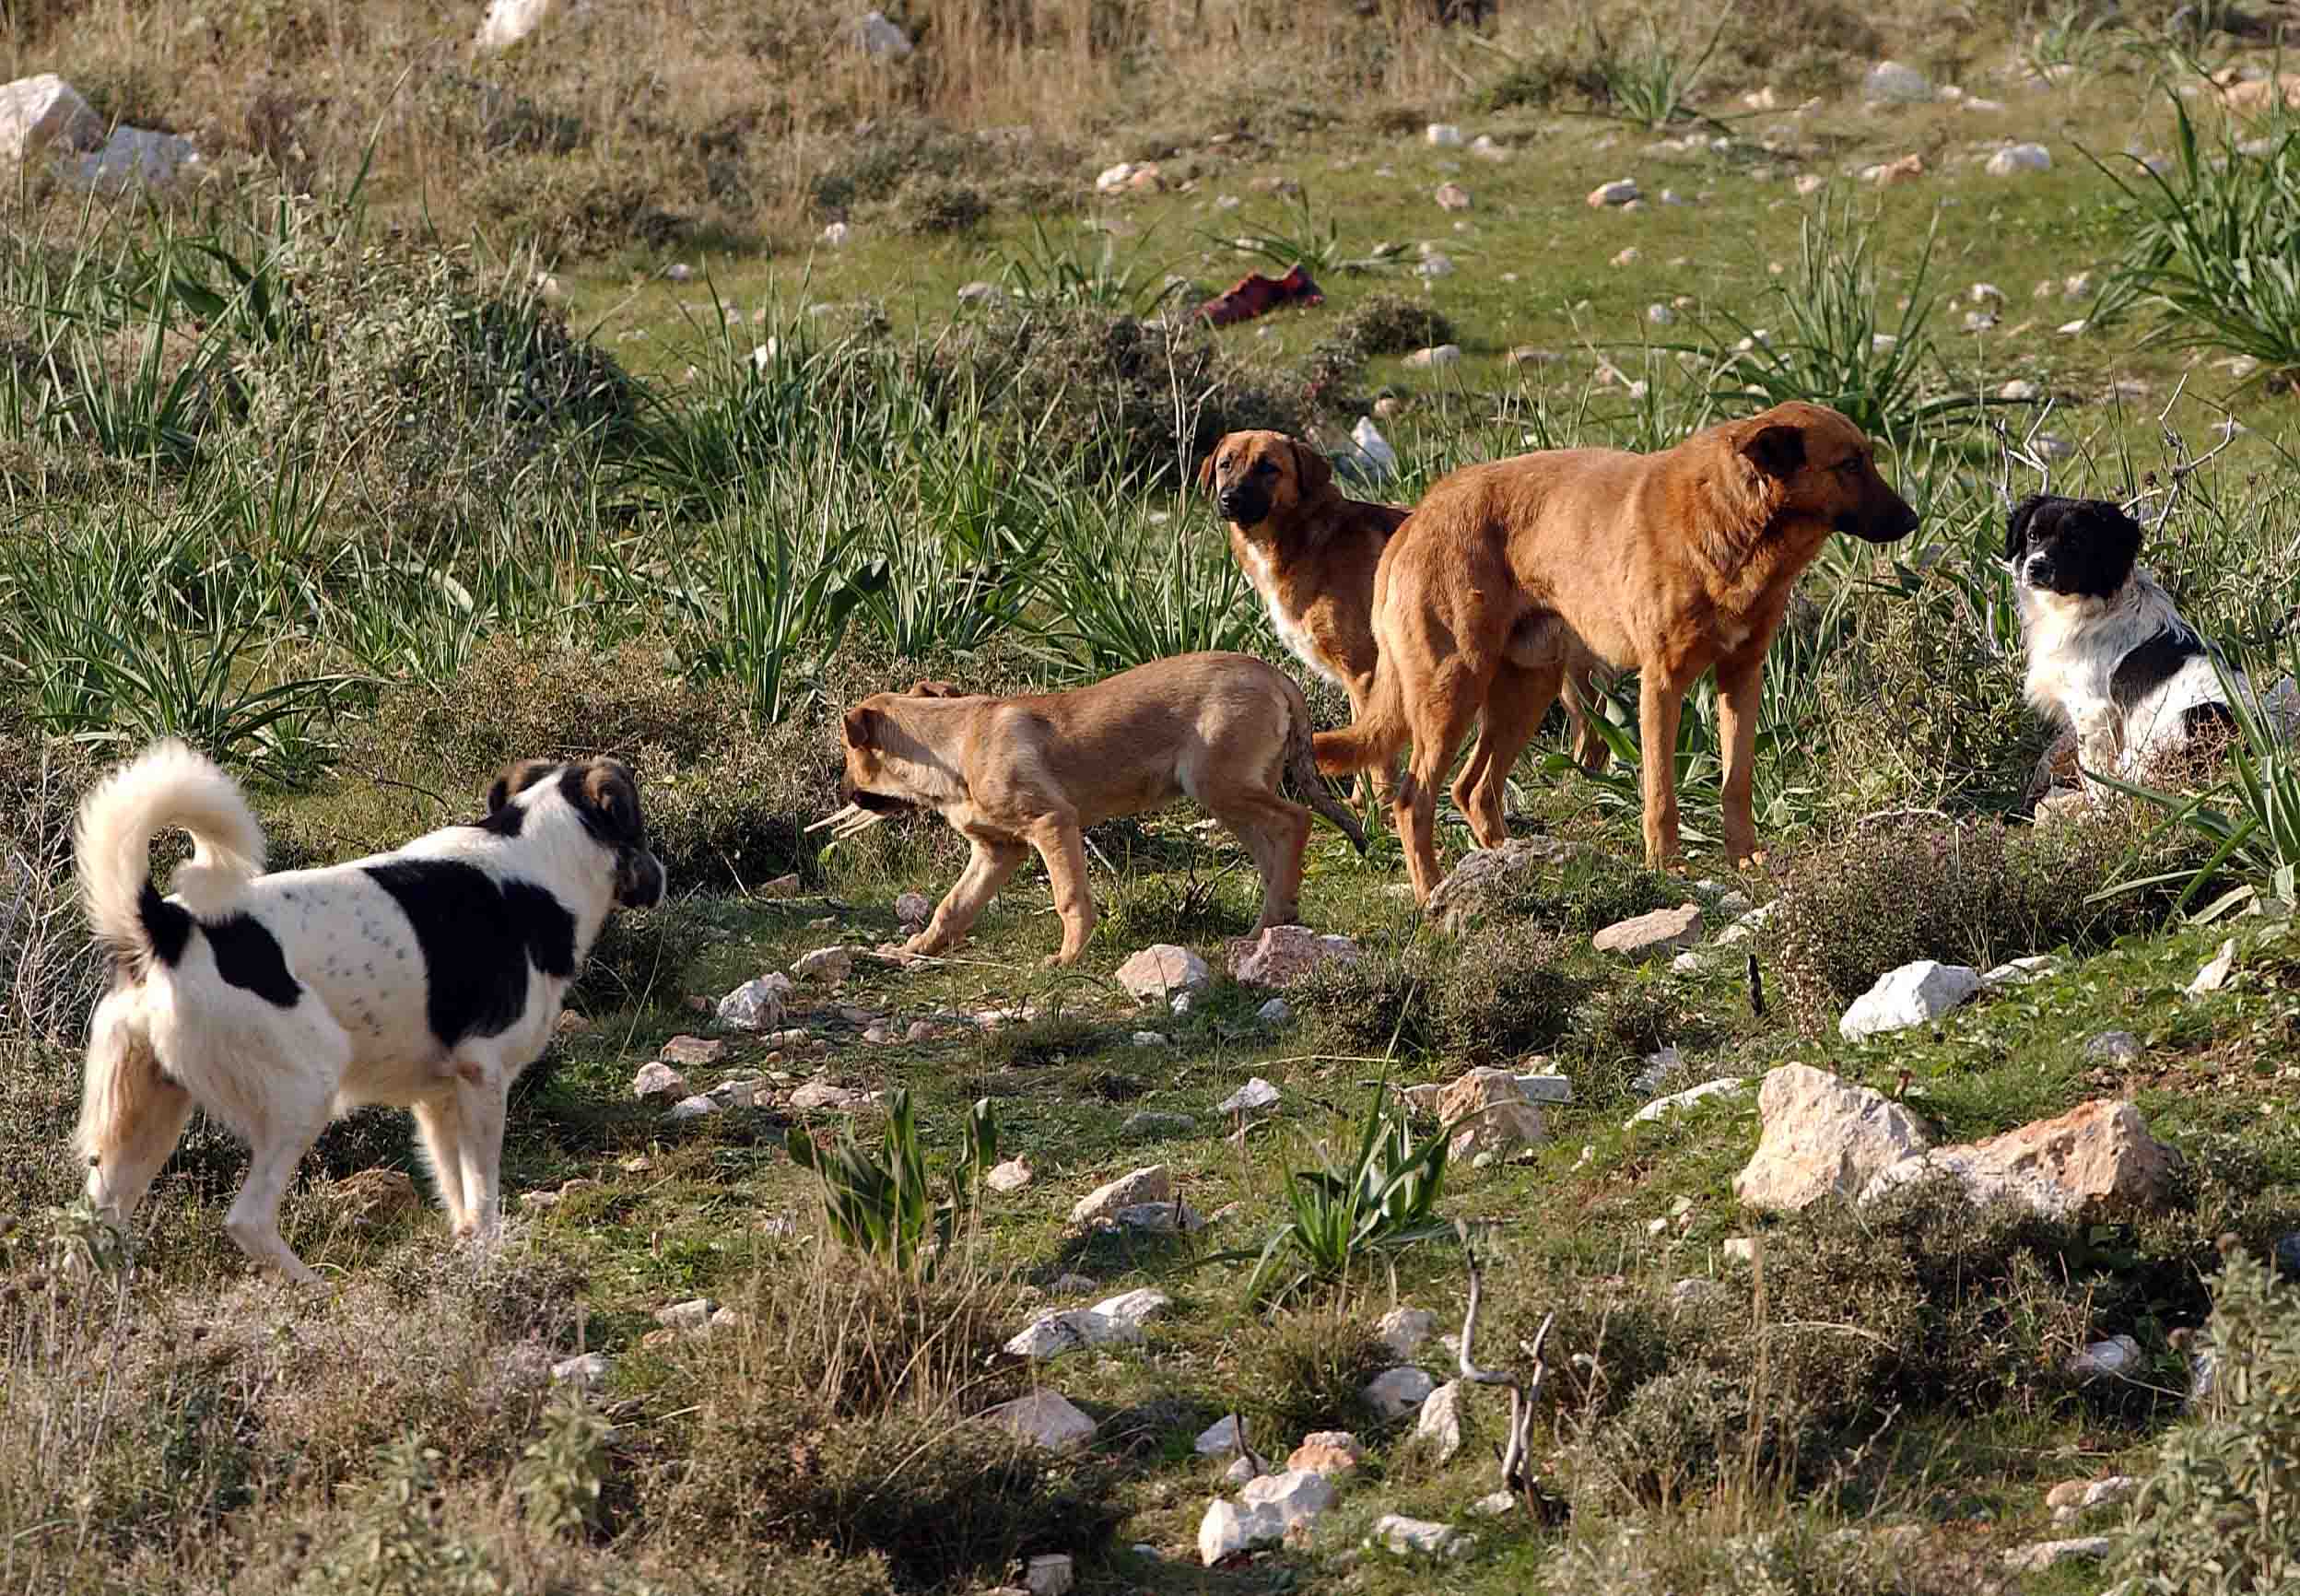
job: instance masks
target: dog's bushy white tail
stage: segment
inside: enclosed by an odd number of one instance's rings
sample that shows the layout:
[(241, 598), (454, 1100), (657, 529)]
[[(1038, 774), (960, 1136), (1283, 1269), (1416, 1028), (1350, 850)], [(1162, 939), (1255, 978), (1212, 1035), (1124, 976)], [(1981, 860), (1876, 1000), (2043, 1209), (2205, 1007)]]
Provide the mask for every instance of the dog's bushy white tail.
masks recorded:
[(114, 951), (143, 960), (152, 953), (140, 902), (150, 877), (149, 843), (163, 829), (182, 828), (195, 839), (194, 857), (177, 872), (174, 886), (194, 915), (209, 916), (227, 910), (249, 880), (264, 872), (266, 845), (262, 829), (236, 783), (213, 761), (178, 740), (158, 743), (103, 780), (82, 802), (76, 832), (76, 861), (88, 916), (95, 934)]

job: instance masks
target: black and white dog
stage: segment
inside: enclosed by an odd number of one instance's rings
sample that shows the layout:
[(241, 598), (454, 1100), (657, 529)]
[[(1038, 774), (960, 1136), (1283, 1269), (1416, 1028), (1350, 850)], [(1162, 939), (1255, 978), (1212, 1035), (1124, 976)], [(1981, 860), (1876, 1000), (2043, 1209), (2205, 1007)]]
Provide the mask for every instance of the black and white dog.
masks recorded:
[(2129, 780), (2144, 775), (2153, 761), (2189, 746), (2201, 731), (2235, 724), (2214, 654), (2177, 612), (2167, 593), (2138, 562), (2143, 530), (2112, 501), (2035, 494), (2011, 510), (2006, 550), (2027, 649), (2026, 696), (2034, 707), (2064, 722), (2075, 733), (2083, 769)]
[[(264, 874), (265, 838), (236, 783), (205, 756), (173, 740), (151, 747), (89, 792), (77, 817), (76, 863), (89, 923), (115, 957), (115, 983), (93, 1014), (76, 1147), (88, 1162), (88, 1198), (118, 1225), (131, 1215), (198, 1105), (251, 1143), (252, 1163), (225, 1224), (242, 1250), (302, 1283), (317, 1279), (277, 1232), (277, 1207), (300, 1157), (331, 1120), (362, 1104), (411, 1107), (456, 1234), (488, 1238), (498, 1224), (499, 1160), (509, 1086), (548, 1043), (568, 987), (614, 908), (656, 905), (665, 891), (629, 770), (616, 760), (521, 762), (493, 783), (484, 820), (434, 831), (394, 851), (329, 867)], [(196, 849), (163, 898), (150, 881), (149, 841), (170, 827), (189, 831)]]

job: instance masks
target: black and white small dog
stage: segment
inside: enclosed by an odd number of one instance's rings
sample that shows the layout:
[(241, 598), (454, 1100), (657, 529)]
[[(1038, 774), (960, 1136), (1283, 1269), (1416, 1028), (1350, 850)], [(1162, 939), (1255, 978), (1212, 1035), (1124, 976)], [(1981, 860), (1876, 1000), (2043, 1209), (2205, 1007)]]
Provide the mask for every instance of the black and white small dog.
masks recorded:
[(2036, 494), (2021, 502), (2010, 514), (2007, 548), (2027, 652), (2025, 696), (2036, 708), (2066, 722), (2076, 734), (2082, 769), (2129, 780), (2145, 773), (2154, 760), (2187, 748), (2201, 731), (2235, 724), (2213, 652), (2179, 616), (2164, 590), (2138, 562), (2143, 530), (2114, 502)]
[[(617, 760), (521, 762), (493, 783), (485, 819), (428, 833), (394, 851), (329, 867), (264, 874), (265, 838), (237, 785), (211, 761), (178, 741), (160, 742), (107, 778), (81, 804), (76, 857), (89, 923), (115, 957), (115, 983), (93, 1014), (76, 1147), (88, 1162), (88, 1198), (118, 1225), (131, 1216), (197, 1105), (251, 1143), (252, 1165), (225, 1226), (248, 1256), (304, 1283), (317, 1278), (278, 1235), (277, 1208), (299, 1159), (330, 1121), (362, 1104), (411, 1107), (456, 1234), (488, 1238), (496, 1229), (506, 1096), (515, 1076), (545, 1050), (569, 984), (615, 907), (652, 907), (664, 896), (663, 868), (649, 850), (632, 774)], [(170, 827), (189, 831), (196, 849), (164, 898), (150, 881), (149, 841)]]

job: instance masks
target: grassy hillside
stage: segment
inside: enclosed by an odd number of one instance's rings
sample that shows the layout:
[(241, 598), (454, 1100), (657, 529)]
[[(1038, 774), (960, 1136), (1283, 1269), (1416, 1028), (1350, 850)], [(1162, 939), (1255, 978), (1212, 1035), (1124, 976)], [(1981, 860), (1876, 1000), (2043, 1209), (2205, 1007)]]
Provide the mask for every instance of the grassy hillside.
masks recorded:
[[(916, 49), (874, 59), (838, 6), (566, 3), (512, 50), (475, 52), (476, 7), (243, 1), (197, 11), (65, 0), (0, 12), (0, 78), (58, 71), (111, 120), (191, 136), (205, 172), (163, 194), (85, 194), (38, 163), (7, 194), (0, 288), (0, 1586), (29, 1591), (968, 1591), (1022, 1583), (1029, 1557), (1070, 1553), (1085, 1592), (1858, 1592), (2285, 1590), (2295, 1317), (2266, 1261), (2299, 1225), (2300, 945), (2289, 934), (2300, 776), (2288, 751), (2198, 770), (2191, 795), (2039, 828), (2024, 802), (2050, 731), (2022, 703), (2020, 633), (2001, 555), (2008, 489), (2141, 497), (2153, 568), (2191, 620), (2269, 681), (2300, 663), (2295, 128), (2223, 92), (2277, 63), (2275, 8), (1784, 4), (1680, 16), (1665, 8), (934, 4), (889, 12)], [(1190, 475), (1223, 430), (1283, 426), (1336, 449), (1369, 417), (1402, 453), (1401, 501), (1457, 464), (1583, 442), (1646, 449), (1793, 393), (1860, 417), (1925, 526), (1907, 545), (1825, 550), (1770, 656), (1756, 796), (1767, 863), (1736, 875), (1718, 855), (1715, 697), (1691, 698), (1679, 749), (1690, 876), (1638, 869), (1634, 682), (1614, 689), (1614, 768), (1582, 776), (1552, 726), (1514, 774), (1514, 827), (1586, 845), (1459, 933), (1415, 916), (1395, 849), (1313, 835), (1303, 918), (1367, 953), (1285, 997), (1221, 979), (1182, 1015), (1132, 1003), (1111, 974), (1151, 942), (1224, 957), (1260, 902), (1244, 854), (1187, 806), (1093, 832), (1100, 930), (1076, 970), (1040, 970), (1059, 934), (1035, 864), (1002, 895), (958, 958), (800, 989), (788, 1039), (718, 1032), (695, 1004), (817, 948), (891, 939), (900, 894), (946, 890), (964, 851), (937, 824), (899, 822), (826, 850), (802, 828), (836, 806), (838, 710), (924, 675), (992, 690), (1074, 684), (1188, 649), (1243, 648), (1289, 666)], [(100, 977), (71, 892), (72, 806), (105, 764), (174, 732), (233, 765), (288, 865), (346, 858), (465, 817), (510, 757), (607, 750), (632, 760), (674, 887), (663, 909), (617, 921), (510, 1115), (507, 1243), (484, 1260), (453, 1250), (438, 1212), (361, 1201), (364, 1170), (417, 1170), (404, 1115), (363, 1111), (326, 1133), (288, 1204), (287, 1235), (331, 1289), (301, 1296), (249, 1271), (220, 1227), (245, 1155), (200, 1120), (123, 1246), (72, 1204), (79, 1045)], [(1732, 1192), (1760, 1131), (1753, 1093), (1627, 1125), (1652, 1094), (1793, 1062), (1833, 1068), (1966, 1142), (2105, 1097), (2130, 1099), (2189, 1170), (2167, 1213), (2085, 1226), (1979, 1209), (1937, 1188), (1760, 1218)], [(1346, 1254), (1276, 1298), (1249, 1288), (1306, 1172), (1349, 1160), (1379, 1093), (1495, 1063), (1570, 1078), (1543, 1144), (1445, 1170), (1430, 1239)], [(945, 1245), (896, 1262), (854, 1249), (785, 1137), (881, 1136), (887, 1106), (793, 1107), (804, 1086), (909, 1091), (930, 1169), (957, 1161), (978, 1100), (1031, 1182), (961, 1203)], [(1477, 1359), (1512, 1369), (1553, 1314), (1531, 1455), (1549, 1510), (1483, 1519), (1508, 1399), (1474, 1393), (1470, 1445), (1441, 1462), (1364, 1399), (1395, 1305), (1460, 1332), (1470, 1283), (1457, 1220), (1484, 1268)], [(1191, 1441), (1231, 1412), (1277, 1461), (1312, 1430), (1352, 1429), (1368, 1459), (1306, 1541), (1204, 1569), (1194, 1537), (1225, 1466)], [(1883, 971), (1921, 956), (1989, 967), (2039, 953), (2054, 972), (1912, 1031), (1847, 1043), (1836, 1017)], [(1762, 933), (1686, 974), (1596, 953), (1594, 931), (1684, 900), (1775, 906)], [(1143, 1339), (1029, 1365), (999, 1350), (1034, 1316), (1142, 1286), (1174, 1299)], [(755, 1104), (675, 1122), (629, 1084), (679, 1034), (728, 1040), (692, 1086), (761, 1078)], [(1076, 1227), (1078, 1198), (1153, 1163), (1209, 1226), (1186, 1234)], [(1304, 264), (1325, 299), (1213, 332), (1179, 313), (1249, 272)], [(1041, 1388), (1097, 1421), (1091, 1445), (1057, 1459), (964, 1421)], [(1458, 1562), (1364, 1544), (1393, 1511), (1472, 1532)], [(2149, 1482), (2136, 1500), (2056, 1526), (2048, 1488), (2118, 1473)], [(2101, 1561), (2018, 1574), (2006, 1551), (2096, 1531), (2118, 1537)], [(1863, 78), (1889, 56), (1945, 91), (1918, 105), (1865, 100)], [(2082, 1381), (2071, 1359), (2118, 1334), (2141, 1349), (2121, 1377)], [(704, 1333), (666, 1330), (656, 1310), (703, 1296), (733, 1312)], [(1256, 1115), (1218, 1107), (1255, 1075), (1281, 1093)], [(2010, 143), (2042, 145), (2048, 170), (1990, 170)], [(1118, 162), (1155, 164), (1156, 183), (1098, 194)], [(2231, 936), (2233, 979), (2186, 990)], [(551, 1373), (585, 1353), (607, 1360), (593, 1387)], [(1628, 177), (1637, 207), (1586, 203)]]

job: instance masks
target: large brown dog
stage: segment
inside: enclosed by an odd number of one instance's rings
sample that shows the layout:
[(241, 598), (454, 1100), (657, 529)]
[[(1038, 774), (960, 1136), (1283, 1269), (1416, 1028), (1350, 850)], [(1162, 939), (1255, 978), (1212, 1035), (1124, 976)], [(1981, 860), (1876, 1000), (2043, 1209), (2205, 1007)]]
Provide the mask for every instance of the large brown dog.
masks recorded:
[(1244, 845), (1264, 881), (1264, 902), (1257, 930), (1295, 921), (1310, 818), (1307, 811), (1279, 795), (1279, 779), (1289, 774), (1303, 796), (1364, 850), (1365, 837), (1355, 819), (1328, 793), (1314, 764), (1309, 712), (1298, 686), (1275, 668), (1245, 654), (1209, 652), (1160, 660), (1072, 692), (1010, 698), (955, 696), (945, 684), (921, 682), (909, 695), (875, 694), (848, 712), (843, 727), (846, 808), (825, 822), (845, 836), (904, 807), (934, 808), (973, 845), (971, 861), (924, 931), (894, 951), (905, 956), (934, 954), (956, 945), (1034, 847), (1045, 863), (1065, 935), (1052, 964), (1068, 966), (1083, 954), (1097, 918), (1087, 882), (1082, 828), (1191, 796), (1221, 819)]
[(1574, 638), (1616, 666), (1639, 669), (1644, 831), (1649, 863), (1672, 863), (1679, 852), (1673, 763), (1684, 693), (1705, 669), (1718, 668), (1727, 753), (1722, 798), (1724, 845), (1736, 862), (1755, 851), (1751, 777), (1764, 657), (1798, 577), (1833, 531), (1883, 544), (1908, 534), (1919, 518), (1878, 475), (1869, 440), (1839, 413), (1793, 402), (1699, 432), (1674, 448), (1646, 456), (1602, 449), (1544, 452), (1458, 470), (1435, 485), (1391, 542), (1378, 573), (1374, 616), (1380, 658), (1370, 705), (1355, 725), (1316, 737), (1320, 768), (1338, 772), (1382, 765), (1410, 739), (1414, 758), (1393, 806), (1416, 894), (1425, 900), (1438, 880), (1433, 834), (1436, 790), (1473, 716), (1484, 715), (1480, 748), (1453, 790), (1475, 827), (1498, 826), (1501, 781), (1554, 696)]
[[(1392, 534), (1409, 513), (1405, 507), (1353, 500), (1337, 490), (1329, 462), (1319, 451), (1280, 431), (1256, 430), (1227, 433), (1204, 459), (1199, 475), (1226, 522), (1233, 553), (1264, 603), (1277, 634), (1305, 664), (1345, 691), (1355, 717), (1362, 720), (1373, 688), (1378, 655), (1372, 614), (1377, 569)], [(1595, 698), (1590, 676), (1599, 662), (1578, 648), (1567, 669), (1562, 695), (1580, 760), (1592, 772), (1603, 769), (1609, 747), (1589, 724), (1585, 706)], [(1377, 787), (1387, 799), (1394, 786), (1392, 766), (1385, 760), (1377, 773)], [(1479, 839), (1497, 846), (1501, 836)]]

